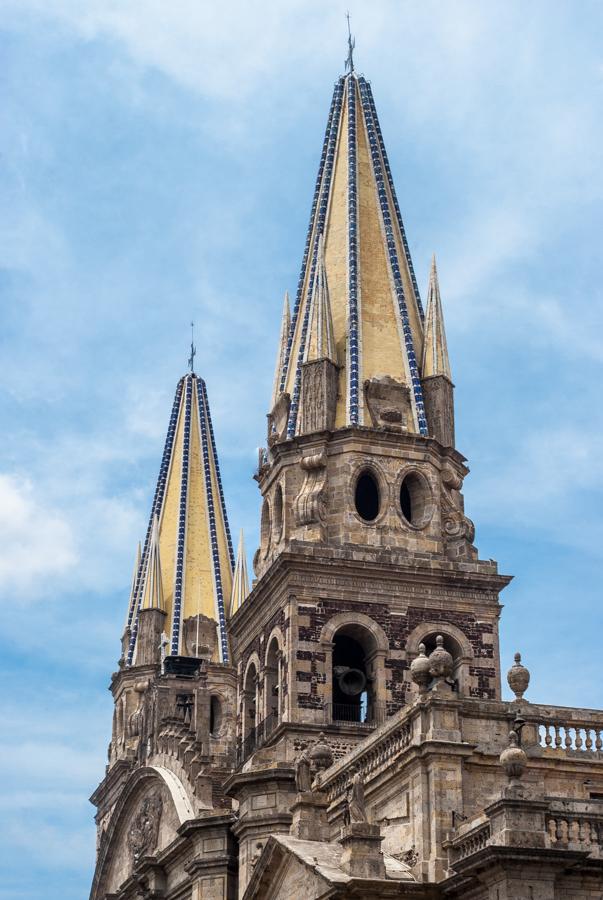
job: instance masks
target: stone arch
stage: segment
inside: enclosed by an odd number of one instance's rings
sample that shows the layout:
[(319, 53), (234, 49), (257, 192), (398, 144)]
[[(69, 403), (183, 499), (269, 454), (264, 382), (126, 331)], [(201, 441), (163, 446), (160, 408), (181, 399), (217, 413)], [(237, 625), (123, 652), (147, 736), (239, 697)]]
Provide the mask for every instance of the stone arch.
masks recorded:
[(244, 740), (254, 733), (258, 722), (258, 713), (260, 708), (259, 683), (261, 664), (257, 652), (253, 652), (250, 656), (245, 667), (241, 689), (242, 706), (241, 725), (242, 739)]
[(320, 642), (332, 642), (334, 636), (343, 626), (350, 625), (357, 625), (362, 627), (371, 634), (375, 642), (375, 648), (386, 653), (389, 649), (389, 641), (382, 627), (372, 619), (368, 615), (354, 611), (347, 611), (349, 612), (338, 613), (327, 621), (323, 627), (320, 637)]
[(280, 720), (282, 716), (282, 698), (281, 694), (282, 676), (282, 657), (284, 641), (281, 629), (277, 626), (272, 629), (266, 644), (266, 649), (264, 659), (264, 719), (267, 720), (270, 728), (274, 727)]
[(111, 867), (117, 855), (127, 850), (127, 841), (123, 840), (122, 832), (128, 822), (138, 800), (142, 798), (154, 784), (159, 784), (167, 794), (173, 806), (177, 827), (196, 816), (194, 807), (184, 785), (174, 772), (162, 766), (156, 765), (142, 767), (132, 774), (121, 793), (113, 811), (100, 846), (91, 893), (90, 900), (102, 900), (110, 887), (107, 883), (111, 872)]
[(472, 659), (474, 655), (471, 644), (465, 634), (456, 626), (448, 622), (434, 621), (425, 621), (418, 624), (409, 635), (406, 642), (406, 650), (410, 657), (414, 658), (418, 653), (419, 644), (429, 635), (436, 633), (446, 634), (456, 640), (460, 647), (464, 657), (468, 657)]
[[(324, 667), (325, 702), (327, 706), (327, 716), (336, 721), (369, 722), (374, 725), (384, 717), (387, 698), (385, 663), (389, 650), (389, 640), (383, 628), (366, 614), (352, 611), (348, 611), (334, 616), (325, 623), (321, 632), (320, 639), (325, 658)], [(341, 693), (341, 680), (342, 666), (361, 671), (366, 679), (366, 687), (348, 703)]]

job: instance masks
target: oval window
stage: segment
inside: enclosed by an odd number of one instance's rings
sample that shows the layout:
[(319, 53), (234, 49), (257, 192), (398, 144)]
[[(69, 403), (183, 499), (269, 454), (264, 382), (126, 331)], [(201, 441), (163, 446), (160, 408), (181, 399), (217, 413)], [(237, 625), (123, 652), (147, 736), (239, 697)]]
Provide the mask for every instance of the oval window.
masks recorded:
[(431, 491), (425, 478), (417, 472), (410, 472), (403, 478), (400, 488), (400, 509), (405, 520), (411, 525), (417, 528), (423, 528), (429, 521), (433, 511), (431, 500)]
[(360, 475), (356, 483), (355, 496), (355, 505), (359, 516), (366, 521), (373, 521), (378, 517), (380, 501), (378, 484), (372, 474), (367, 471), (363, 471)]

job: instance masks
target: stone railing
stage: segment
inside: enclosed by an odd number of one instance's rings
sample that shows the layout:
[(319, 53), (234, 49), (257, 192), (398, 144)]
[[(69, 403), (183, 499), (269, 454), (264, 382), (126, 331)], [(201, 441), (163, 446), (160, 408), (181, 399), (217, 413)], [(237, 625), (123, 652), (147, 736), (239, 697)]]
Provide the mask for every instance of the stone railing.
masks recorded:
[(535, 705), (526, 710), (525, 716), (527, 723), (535, 728), (535, 743), (544, 749), (586, 752), (592, 753), (595, 759), (599, 755), (603, 760), (603, 712), (580, 709), (571, 709), (559, 707), (548, 707)]
[(586, 851), (599, 858), (603, 855), (603, 810), (594, 813), (592, 802), (584, 801), (559, 801), (552, 803), (546, 817), (546, 826), (549, 846), (558, 849), (573, 849)]
[(491, 830), (490, 821), (481, 823), (474, 828), (460, 836), (449, 841), (448, 845), (449, 857), (451, 865), (461, 860), (478, 852), (487, 846), (491, 836)]
[(360, 773), (365, 783), (376, 770), (387, 764), (389, 765), (410, 745), (412, 738), (412, 708), (407, 708), (398, 713), (373, 733), (372, 740), (361, 750), (354, 748), (327, 771), (321, 786), (322, 790), (326, 791), (329, 802), (333, 802), (345, 793), (350, 781), (351, 769)]

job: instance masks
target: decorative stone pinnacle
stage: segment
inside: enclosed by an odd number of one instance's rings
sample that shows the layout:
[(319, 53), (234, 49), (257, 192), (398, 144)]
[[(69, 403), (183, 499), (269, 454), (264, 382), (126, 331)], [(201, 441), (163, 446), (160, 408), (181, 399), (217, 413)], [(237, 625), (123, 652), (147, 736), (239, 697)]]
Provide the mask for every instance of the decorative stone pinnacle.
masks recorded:
[(499, 758), (502, 766), (511, 782), (518, 782), (522, 775), (527, 765), (527, 756), (523, 750), (519, 745), (519, 736), (516, 730), (511, 730), (508, 735), (509, 739), (509, 746), (502, 751)]
[(430, 666), (429, 671), (433, 677), (441, 680), (448, 678), (452, 675), (453, 667), (454, 663), (452, 655), (444, 648), (444, 639), (442, 635), (437, 635), (436, 640), (436, 647), (432, 652), (429, 657)]
[(530, 673), (528, 669), (521, 664), (521, 654), (517, 651), (514, 656), (514, 664), (509, 670), (507, 674), (507, 679), (509, 686), (515, 695), (516, 700), (521, 700), (528, 687), (530, 680)]
[(426, 655), (426, 648), (424, 643), (419, 643), (418, 655), (412, 662), (410, 666), (410, 672), (412, 680), (418, 687), (420, 693), (425, 693), (432, 677), (430, 669), (431, 665), (429, 658)]

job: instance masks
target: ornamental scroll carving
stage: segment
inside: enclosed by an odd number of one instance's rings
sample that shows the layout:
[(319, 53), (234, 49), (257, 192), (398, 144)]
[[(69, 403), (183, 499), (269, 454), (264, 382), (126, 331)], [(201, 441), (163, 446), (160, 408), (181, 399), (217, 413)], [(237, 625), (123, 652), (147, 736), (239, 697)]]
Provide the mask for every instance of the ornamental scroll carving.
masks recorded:
[(161, 796), (156, 793), (144, 798), (141, 803), (128, 831), (128, 845), (135, 864), (142, 856), (151, 854), (156, 850), (163, 803)]
[(449, 466), (445, 466), (441, 475), (442, 488), (441, 493), (442, 525), (446, 555), (450, 558), (476, 559), (477, 552), (472, 545), (475, 537), (475, 526), (471, 519), (464, 515), (463, 502), (460, 490), (464, 479)]
[(294, 502), (294, 515), (296, 524), (301, 528), (303, 537), (310, 539), (323, 540), (323, 523), (326, 511), (327, 455), (324, 449), (318, 453), (301, 458), (300, 466), (305, 473), (303, 485)]

